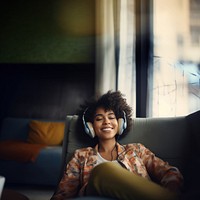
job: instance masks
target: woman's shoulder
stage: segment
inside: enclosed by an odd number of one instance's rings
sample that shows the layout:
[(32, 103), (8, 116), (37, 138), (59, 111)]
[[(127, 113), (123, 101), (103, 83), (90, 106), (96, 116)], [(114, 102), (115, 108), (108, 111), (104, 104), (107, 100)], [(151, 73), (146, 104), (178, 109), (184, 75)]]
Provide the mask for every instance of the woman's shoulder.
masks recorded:
[(139, 150), (145, 148), (145, 146), (143, 144), (139, 143), (130, 143), (122, 145), (126, 150), (130, 149)]

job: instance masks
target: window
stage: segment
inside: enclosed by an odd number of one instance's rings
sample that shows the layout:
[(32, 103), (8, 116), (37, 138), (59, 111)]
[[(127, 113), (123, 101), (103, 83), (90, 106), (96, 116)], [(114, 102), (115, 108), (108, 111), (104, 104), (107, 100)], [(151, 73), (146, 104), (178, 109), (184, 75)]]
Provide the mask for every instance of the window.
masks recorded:
[(153, 64), (149, 74), (148, 85), (149, 89), (148, 104), (148, 116), (156, 117), (171, 116), (178, 116), (185, 115), (200, 109), (200, 11), (200, 0), (167, 0), (164, 4), (162, 0), (154, 0), (153, 5)]

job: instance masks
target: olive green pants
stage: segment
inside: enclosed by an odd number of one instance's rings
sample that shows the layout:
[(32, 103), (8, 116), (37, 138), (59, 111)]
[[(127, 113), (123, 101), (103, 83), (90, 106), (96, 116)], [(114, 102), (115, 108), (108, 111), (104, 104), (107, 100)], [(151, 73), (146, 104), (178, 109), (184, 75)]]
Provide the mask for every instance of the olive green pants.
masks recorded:
[(125, 200), (173, 200), (178, 199), (178, 196), (174, 193), (171, 192), (157, 184), (150, 181), (146, 179), (136, 175), (123, 168), (115, 163), (107, 162), (97, 166), (92, 170), (91, 174), (86, 191), (86, 196), (100, 196), (111, 197), (116, 199)]

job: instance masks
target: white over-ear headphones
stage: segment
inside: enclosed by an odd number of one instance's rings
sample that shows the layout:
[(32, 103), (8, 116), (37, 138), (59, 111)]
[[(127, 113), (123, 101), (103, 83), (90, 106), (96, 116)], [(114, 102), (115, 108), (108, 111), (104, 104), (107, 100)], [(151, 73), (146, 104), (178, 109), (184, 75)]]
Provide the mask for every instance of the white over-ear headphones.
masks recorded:
[(118, 134), (121, 135), (122, 135), (122, 134), (127, 127), (127, 123), (126, 114), (124, 110), (123, 113), (123, 118), (119, 118), (118, 121), (118, 128), (119, 126), (118, 130)]
[(95, 136), (95, 134), (92, 123), (90, 122), (86, 122), (85, 119), (85, 114), (88, 109), (89, 108), (86, 108), (83, 114), (82, 119), (85, 131), (90, 137), (94, 138)]
[[(90, 122), (86, 122), (85, 119), (85, 114), (88, 109), (89, 108), (86, 108), (83, 114), (82, 119), (84, 127), (85, 132), (92, 138), (96, 137), (95, 136), (95, 132), (93, 128), (93, 124)], [(126, 114), (123, 110), (123, 118), (119, 118), (118, 121), (118, 128), (119, 126), (118, 133), (119, 135), (123, 135), (122, 134), (127, 127), (127, 123)]]

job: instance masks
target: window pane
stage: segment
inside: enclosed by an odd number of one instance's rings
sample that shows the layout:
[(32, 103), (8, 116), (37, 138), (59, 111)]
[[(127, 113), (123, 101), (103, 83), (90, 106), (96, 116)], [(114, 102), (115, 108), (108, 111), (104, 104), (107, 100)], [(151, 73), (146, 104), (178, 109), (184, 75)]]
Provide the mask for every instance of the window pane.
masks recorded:
[(166, 116), (178, 116), (185, 115), (200, 109), (200, 11), (200, 0), (170, 0), (163, 2), (163, 0), (154, 0), (153, 30), (154, 52), (153, 69), (151, 69), (151, 77), (149, 77), (149, 87), (150, 91), (149, 102), (149, 116), (157, 117)]

